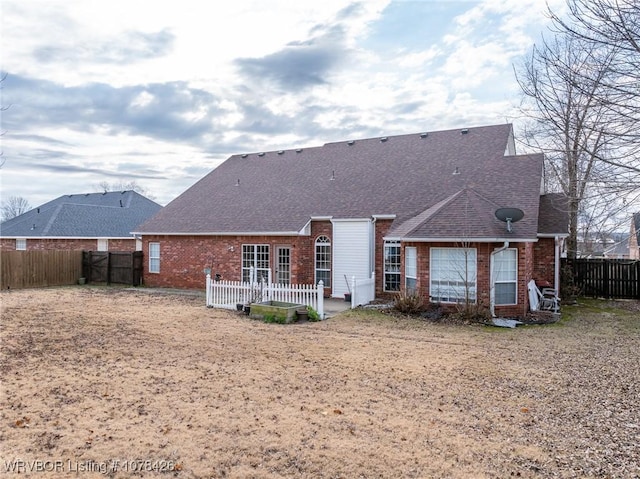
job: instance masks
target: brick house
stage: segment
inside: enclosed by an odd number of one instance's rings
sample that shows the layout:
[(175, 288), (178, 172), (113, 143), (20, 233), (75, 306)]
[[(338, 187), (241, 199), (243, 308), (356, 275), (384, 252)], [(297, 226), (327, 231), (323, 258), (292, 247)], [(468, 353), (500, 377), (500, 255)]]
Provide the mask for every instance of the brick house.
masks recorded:
[(64, 195), (0, 224), (0, 250), (79, 250), (102, 251), (133, 251), (140, 250), (142, 246), (141, 239), (136, 240), (132, 232), (137, 226), (158, 212), (162, 206), (132, 190), (126, 191)]
[[(483, 303), (500, 314), (522, 315), (528, 308), (527, 282), (532, 278), (559, 285), (560, 250), (569, 225), (563, 196), (543, 193), (543, 154), (516, 155), (512, 125), (500, 125), (336, 142), (317, 147), (233, 155), (135, 230), (143, 239), (143, 247), (148, 259), (144, 276), (146, 285), (203, 289), (206, 269), (225, 280), (247, 280), (251, 267), (281, 283), (317, 283), (323, 279), (327, 296), (340, 297), (349, 290), (345, 278), (368, 278), (375, 272), (377, 296), (390, 296), (404, 289), (413, 289), (433, 301), (454, 305), (463, 298)], [(524, 218), (508, 225), (496, 217), (496, 210), (506, 207), (521, 209)]]

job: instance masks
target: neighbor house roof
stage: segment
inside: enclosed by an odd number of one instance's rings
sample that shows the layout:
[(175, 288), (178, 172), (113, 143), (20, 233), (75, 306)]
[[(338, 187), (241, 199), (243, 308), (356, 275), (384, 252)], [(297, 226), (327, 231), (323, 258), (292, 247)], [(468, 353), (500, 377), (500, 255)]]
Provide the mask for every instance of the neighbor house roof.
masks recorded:
[(131, 238), (134, 229), (159, 211), (163, 207), (134, 191), (128, 191), (64, 195), (0, 224), (0, 237), (51, 238)]
[(141, 234), (223, 234), (299, 234), (313, 217), (340, 219), (388, 216), (395, 218), (389, 236), (399, 236), (418, 240), (422, 238), (504, 238), (506, 227), (493, 215), (498, 207), (514, 207), (522, 209), (526, 216), (515, 225), (511, 238), (536, 239), (538, 231), (538, 215), (543, 158), (542, 154), (524, 155), (506, 155), (512, 148), (512, 125), (500, 125), (335, 142), (316, 147), (233, 155), (137, 229)]

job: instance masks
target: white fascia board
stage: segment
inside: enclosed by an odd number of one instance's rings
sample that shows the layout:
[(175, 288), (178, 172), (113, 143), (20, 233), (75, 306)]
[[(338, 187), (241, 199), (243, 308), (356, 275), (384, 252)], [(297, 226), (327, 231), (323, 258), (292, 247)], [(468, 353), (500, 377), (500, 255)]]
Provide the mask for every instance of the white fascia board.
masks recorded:
[(379, 215), (372, 215), (372, 218), (376, 220), (392, 220), (396, 219), (397, 215), (393, 214), (383, 214)]
[(538, 238), (566, 238), (570, 235), (568, 233), (556, 234), (545, 234), (539, 233), (538, 236)]
[(345, 222), (370, 222), (373, 220), (370, 218), (332, 218), (331, 221), (332, 223)]
[(300, 231), (292, 231), (264, 232), (243, 232), (239, 231), (240, 232), (167, 232), (133, 232), (132, 234), (139, 236), (296, 236), (300, 235)]
[(533, 239), (525, 238), (508, 238), (504, 237), (500, 238), (459, 238), (461, 237), (453, 238), (414, 238), (400, 237), (387, 236), (383, 237), (383, 241), (395, 241), (408, 242), (425, 243), (448, 242), (462, 242), (485, 243), (505, 242), (506, 241), (514, 243), (529, 242), (538, 242), (537, 238)]

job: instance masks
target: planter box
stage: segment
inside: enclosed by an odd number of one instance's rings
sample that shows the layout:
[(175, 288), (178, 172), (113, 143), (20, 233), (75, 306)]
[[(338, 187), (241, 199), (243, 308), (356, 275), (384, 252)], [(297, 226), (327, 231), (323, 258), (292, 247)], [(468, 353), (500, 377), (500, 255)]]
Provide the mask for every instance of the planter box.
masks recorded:
[(303, 305), (293, 303), (274, 301), (265, 301), (267, 302), (251, 303), (250, 316), (255, 319), (269, 320), (279, 323), (289, 323), (294, 322), (297, 318), (297, 312)]

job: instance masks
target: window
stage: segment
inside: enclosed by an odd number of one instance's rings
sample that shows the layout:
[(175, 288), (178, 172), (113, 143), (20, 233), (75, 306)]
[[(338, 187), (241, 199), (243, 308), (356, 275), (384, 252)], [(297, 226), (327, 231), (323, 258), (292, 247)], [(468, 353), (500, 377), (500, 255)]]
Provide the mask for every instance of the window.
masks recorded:
[(416, 247), (405, 247), (405, 285), (406, 291), (415, 291), (417, 286), (417, 251)]
[(494, 292), (494, 301), (496, 305), (504, 305), (517, 304), (517, 249), (506, 249), (492, 256), (493, 262), (492, 266), (493, 270)]
[(431, 300), (435, 302), (445, 302), (449, 303), (476, 302), (476, 250), (471, 248), (430, 248), (430, 292)]
[(151, 242), (153, 243), (149, 243), (149, 273), (160, 273), (160, 244), (156, 242)]
[(108, 243), (108, 239), (104, 238), (99, 238), (97, 241), (97, 251), (107, 251), (109, 250)]
[(323, 281), (324, 287), (331, 287), (331, 243), (329, 238), (325, 236), (320, 236), (316, 239), (315, 246), (315, 284), (319, 284), (319, 281)]
[(385, 242), (384, 249), (384, 291), (394, 292), (400, 290), (400, 269), (401, 265), (400, 258), (400, 242)]
[[(269, 281), (270, 277), (270, 270), (269, 266), (270, 262), (269, 253), (269, 245), (242, 245), (242, 282), (259, 282), (262, 278), (265, 281)], [(252, 269), (253, 271), (253, 278), (252, 275)]]
[(16, 250), (26, 250), (27, 248), (27, 244), (26, 246), (27, 241), (26, 238), (19, 238), (17, 239), (16, 240)]

